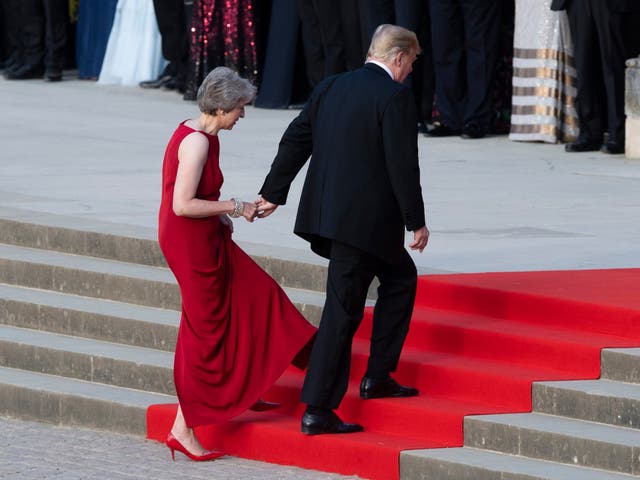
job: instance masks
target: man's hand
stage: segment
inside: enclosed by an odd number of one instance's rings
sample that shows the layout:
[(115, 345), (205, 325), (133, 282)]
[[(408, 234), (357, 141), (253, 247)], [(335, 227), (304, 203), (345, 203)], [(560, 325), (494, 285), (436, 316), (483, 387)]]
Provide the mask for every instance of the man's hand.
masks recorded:
[(257, 218), (263, 218), (267, 217), (273, 213), (277, 208), (279, 206), (268, 201), (263, 198), (256, 201), (257, 205)]
[(411, 250), (419, 250), (420, 253), (422, 253), (428, 242), (430, 232), (425, 225), (423, 227), (419, 229), (414, 231), (414, 239), (410, 246)]

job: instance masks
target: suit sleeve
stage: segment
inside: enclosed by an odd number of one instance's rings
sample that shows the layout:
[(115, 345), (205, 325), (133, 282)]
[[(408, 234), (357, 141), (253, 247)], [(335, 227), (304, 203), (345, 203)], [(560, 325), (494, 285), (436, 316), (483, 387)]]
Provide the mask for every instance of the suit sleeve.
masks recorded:
[(280, 141), (278, 151), (263, 185), (259, 192), (267, 201), (279, 205), (284, 205), (292, 182), (311, 154), (312, 150), (312, 134), (309, 111), (311, 107), (311, 99), (298, 116), (290, 124), (284, 133)]
[(400, 208), (406, 228), (410, 231), (415, 231), (425, 226), (425, 216), (420, 179), (417, 142), (417, 116), (413, 96), (409, 88), (402, 88), (390, 101), (383, 114), (382, 129), (386, 167), (394, 194)]

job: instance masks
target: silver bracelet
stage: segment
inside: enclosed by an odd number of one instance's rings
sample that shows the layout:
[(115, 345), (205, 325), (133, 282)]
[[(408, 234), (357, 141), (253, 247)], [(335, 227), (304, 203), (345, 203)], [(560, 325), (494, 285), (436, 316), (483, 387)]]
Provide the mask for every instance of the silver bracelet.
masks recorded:
[(244, 204), (242, 200), (238, 198), (234, 198), (230, 199), (234, 202), (234, 206), (233, 211), (228, 215), (233, 218), (237, 218), (241, 216), (243, 212), (244, 208)]

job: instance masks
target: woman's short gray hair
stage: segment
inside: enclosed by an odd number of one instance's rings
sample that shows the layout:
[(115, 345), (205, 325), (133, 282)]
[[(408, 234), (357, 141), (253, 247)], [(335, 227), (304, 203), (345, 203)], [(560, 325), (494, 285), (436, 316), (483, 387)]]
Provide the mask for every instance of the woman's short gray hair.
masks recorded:
[(206, 76), (198, 90), (197, 97), (198, 106), (201, 112), (214, 115), (218, 109), (228, 112), (242, 104), (243, 105), (251, 102), (256, 94), (256, 88), (250, 81), (239, 76), (237, 72), (229, 68), (220, 66), (214, 69)]
[(385, 62), (392, 62), (396, 55), (400, 52), (407, 52), (414, 50), (416, 54), (421, 53), (420, 45), (414, 32), (399, 26), (388, 24), (382, 24), (377, 27), (373, 35), (367, 55), (367, 58), (376, 59)]

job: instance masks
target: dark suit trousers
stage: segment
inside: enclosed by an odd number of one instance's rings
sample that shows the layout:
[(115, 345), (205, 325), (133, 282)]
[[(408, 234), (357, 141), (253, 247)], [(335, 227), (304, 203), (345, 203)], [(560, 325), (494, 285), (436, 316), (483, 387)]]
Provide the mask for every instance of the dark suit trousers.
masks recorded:
[(27, 65), (39, 65), (44, 63), (45, 67), (62, 70), (65, 62), (65, 51), (67, 39), (68, 5), (68, 0), (21, 0), (19, 8), (21, 17), (19, 31), (19, 47), (21, 51), (23, 63)]
[(190, 41), (188, 35), (191, 17), (191, 6), (185, 6), (184, 0), (154, 0), (154, 9), (159, 30), (161, 35), (163, 57), (170, 62), (165, 69), (164, 73), (175, 77), (179, 88), (183, 88), (186, 80), (188, 66), (189, 48)]
[(342, 22), (340, 18), (340, 2), (336, 0), (297, 0), (302, 27), (303, 42), (307, 64), (307, 68), (310, 84), (314, 86), (327, 77), (342, 72), (346, 70), (345, 44), (342, 29)]
[(574, 59), (577, 72), (577, 106), (581, 138), (594, 141), (601, 141), (605, 130), (609, 129), (610, 141), (624, 142), (624, 99), (625, 77), (625, 46), (623, 34), (623, 14), (610, 12), (607, 2), (600, 0), (582, 0), (578, 2), (572, 2), (567, 5), (567, 12), (574, 44)]
[(474, 122), (486, 127), (489, 121), (491, 102), (491, 90), (496, 67), (500, 21), (500, 3), (495, 0), (430, 0), (433, 54), (436, 84), (436, 95), (441, 123), (455, 129), (460, 129), (467, 123)]
[(347, 389), (350, 369), (352, 340), (363, 316), (367, 292), (374, 277), (379, 279), (378, 297), (374, 312), (370, 354), (366, 376), (382, 378), (396, 369), (404, 341), (407, 334), (414, 304), (417, 281), (416, 267), (405, 249), (398, 262), (391, 264), (349, 245), (333, 241), (328, 270), (326, 300), (319, 329), (312, 352), (301, 398), (304, 403), (313, 406), (334, 409), (338, 407)]

